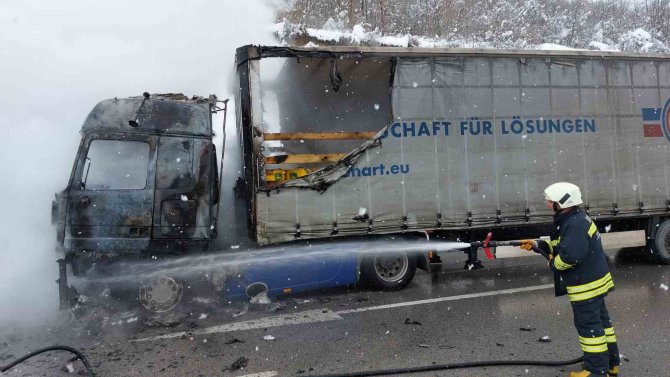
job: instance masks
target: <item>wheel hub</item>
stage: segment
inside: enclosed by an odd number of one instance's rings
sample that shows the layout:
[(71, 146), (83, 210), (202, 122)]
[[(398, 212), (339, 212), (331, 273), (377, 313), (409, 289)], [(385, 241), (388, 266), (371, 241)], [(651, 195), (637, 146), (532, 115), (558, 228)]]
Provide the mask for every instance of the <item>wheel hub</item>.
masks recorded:
[(151, 280), (146, 284), (141, 286), (139, 292), (139, 299), (141, 304), (148, 310), (154, 312), (165, 312), (172, 309), (181, 301), (183, 294), (183, 285), (171, 277), (161, 277)]
[(397, 281), (403, 277), (407, 271), (408, 267), (408, 260), (406, 254), (402, 253), (390, 254), (380, 255), (375, 257), (375, 270), (380, 279), (390, 282), (394, 282)]

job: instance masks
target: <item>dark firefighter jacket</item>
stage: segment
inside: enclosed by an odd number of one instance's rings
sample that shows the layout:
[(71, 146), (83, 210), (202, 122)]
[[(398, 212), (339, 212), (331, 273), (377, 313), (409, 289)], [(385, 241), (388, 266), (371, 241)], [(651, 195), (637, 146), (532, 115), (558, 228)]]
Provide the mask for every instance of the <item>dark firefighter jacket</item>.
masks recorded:
[(577, 207), (573, 210), (556, 216), (554, 222), (554, 228), (551, 235), (550, 247), (554, 257), (549, 264), (554, 273), (555, 281), (555, 291), (557, 296), (568, 294), (570, 301), (581, 301), (604, 295), (614, 289), (614, 285), (603, 249), (600, 235), (595, 224), (584, 211)]

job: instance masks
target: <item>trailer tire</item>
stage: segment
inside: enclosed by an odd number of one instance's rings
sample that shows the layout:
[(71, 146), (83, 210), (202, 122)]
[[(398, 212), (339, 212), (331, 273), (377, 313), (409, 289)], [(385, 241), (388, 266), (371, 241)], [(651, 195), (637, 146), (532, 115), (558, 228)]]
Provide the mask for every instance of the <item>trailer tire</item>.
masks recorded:
[(368, 254), (364, 256), (361, 265), (361, 277), (364, 282), (374, 289), (385, 291), (393, 291), (403, 289), (413, 278), (417, 268), (417, 261), (415, 255), (408, 255), (404, 252), (395, 252), (393, 253), (380, 253)]
[(670, 219), (667, 219), (659, 225), (654, 239), (650, 241), (651, 251), (649, 255), (652, 262), (670, 265)]

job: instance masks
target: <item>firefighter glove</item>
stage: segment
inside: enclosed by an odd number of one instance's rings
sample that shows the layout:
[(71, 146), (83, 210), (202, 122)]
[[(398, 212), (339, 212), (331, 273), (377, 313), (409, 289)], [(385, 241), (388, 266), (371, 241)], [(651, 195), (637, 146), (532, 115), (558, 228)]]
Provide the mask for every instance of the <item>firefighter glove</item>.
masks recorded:
[(522, 240), (521, 242), (520, 248), (528, 251), (532, 251), (533, 247), (537, 247), (537, 242), (534, 240)]

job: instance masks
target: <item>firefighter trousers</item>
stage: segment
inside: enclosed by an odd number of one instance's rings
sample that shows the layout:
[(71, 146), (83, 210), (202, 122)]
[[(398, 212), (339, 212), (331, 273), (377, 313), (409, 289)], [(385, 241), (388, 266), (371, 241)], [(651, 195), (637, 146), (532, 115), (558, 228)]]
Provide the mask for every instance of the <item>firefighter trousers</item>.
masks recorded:
[(605, 303), (605, 294), (591, 299), (571, 302), (574, 316), (574, 321), (578, 334), (581, 347), (584, 354), (584, 368), (595, 375), (606, 375), (607, 371), (613, 366), (620, 364), (620, 356), (612, 322), (609, 316)]

